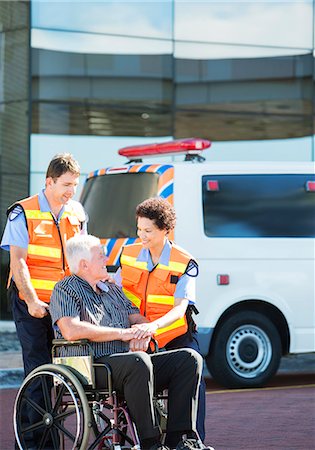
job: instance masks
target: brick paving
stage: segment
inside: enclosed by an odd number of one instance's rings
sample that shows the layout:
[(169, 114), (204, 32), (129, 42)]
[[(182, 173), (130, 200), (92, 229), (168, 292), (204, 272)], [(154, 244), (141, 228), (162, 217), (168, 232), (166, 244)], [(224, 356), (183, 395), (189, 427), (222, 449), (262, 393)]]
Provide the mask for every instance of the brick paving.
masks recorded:
[[(315, 448), (315, 387), (304, 385), (303, 387), (299, 386), (234, 391), (230, 390), (208, 390), (207, 399), (206, 442), (214, 446), (216, 450), (310, 450)], [(14, 444), (12, 420), (13, 405), (16, 389), (1, 389), (0, 394), (0, 450), (14, 450)]]

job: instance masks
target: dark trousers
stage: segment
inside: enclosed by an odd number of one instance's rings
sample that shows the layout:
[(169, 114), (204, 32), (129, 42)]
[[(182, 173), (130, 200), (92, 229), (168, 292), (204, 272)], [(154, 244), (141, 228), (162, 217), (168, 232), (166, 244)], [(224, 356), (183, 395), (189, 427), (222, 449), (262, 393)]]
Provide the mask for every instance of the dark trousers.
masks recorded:
[[(206, 384), (204, 379), (202, 376), (200, 384), (198, 404), (197, 419), (197, 431), (201, 440), (204, 442), (205, 438), (205, 423), (206, 401)], [(197, 340), (197, 333), (192, 333), (192, 336), (190, 336), (189, 332), (174, 339), (166, 345), (166, 349), (169, 350), (183, 348), (190, 348), (195, 350), (200, 354), (199, 344)]]
[[(8, 292), (8, 296), (12, 306), (13, 318), (15, 322), (17, 333), (22, 349), (22, 353), (25, 377), (34, 369), (40, 366), (51, 362), (51, 350), (53, 335), (53, 330), (50, 314), (41, 319), (32, 317), (28, 312), (27, 306), (25, 302), (19, 298), (15, 284), (11, 282)], [(29, 395), (36, 403), (44, 405), (44, 400), (40, 383), (32, 383), (29, 389)], [(37, 420), (32, 409), (22, 420), (24, 425), (32, 423)], [(30, 442), (36, 444), (37, 439), (36, 436), (30, 436)]]
[[(183, 349), (166, 352), (162, 352), (150, 355), (143, 352), (123, 353), (100, 357), (96, 362), (105, 362), (112, 368), (113, 388), (123, 395), (127, 403), (130, 414), (136, 425), (140, 440), (158, 437), (159, 432), (153, 408), (152, 397), (154, 393), (168, 389), (168, 410), (167, 433), (178, 432), (178, 437), (190, 431), (196, 431), (196, 421), (199, 386), (202, 370), (202, 357), (192, 349)], [(96, 369), (96, 385), (101, 388), (106, 386), (106, 378), (102, 369)]]

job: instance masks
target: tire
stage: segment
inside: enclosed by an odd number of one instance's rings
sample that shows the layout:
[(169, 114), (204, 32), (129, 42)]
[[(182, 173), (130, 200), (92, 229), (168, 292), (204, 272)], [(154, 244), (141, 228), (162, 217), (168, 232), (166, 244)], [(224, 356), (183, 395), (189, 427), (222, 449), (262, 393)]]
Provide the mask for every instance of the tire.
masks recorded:
[(221, 324), (215, 333), (211, 347), (210, 352), (206, 358), (206, 364), (211, 374), (216, 381), (226, 387), (231, 388), (241, 388), (260, 387), (264, 385), (271, 379), (278, 369), (281, 357), (281, 342), (279, 334), (275, 326), (267, 317), (260, 313), (248, 310), (238, 312), (229, 317)]
[[(67, 366), (48, 364), (37, 368), (28, 375), (20, 388), (15, 401), (13, 418), (14, 430), (17, 444), (20, 449), (26, 450), (33, 445), (27, 441), (32, 438), (30, 433), (36, 432), (40, 437), (39, 450), (45, 450), (48, 441), (52, 441), (54, 449), (75, 450), (86, 450), (90, 431), (90, 410), (84, 390), (79, 380)], [(42, 391), (44, 402), (31, 398), (28, 390), (33, 386), (38, 386)], [(31, 424), (25, 425), (26, 410), (32, 414), (33, 419)]]

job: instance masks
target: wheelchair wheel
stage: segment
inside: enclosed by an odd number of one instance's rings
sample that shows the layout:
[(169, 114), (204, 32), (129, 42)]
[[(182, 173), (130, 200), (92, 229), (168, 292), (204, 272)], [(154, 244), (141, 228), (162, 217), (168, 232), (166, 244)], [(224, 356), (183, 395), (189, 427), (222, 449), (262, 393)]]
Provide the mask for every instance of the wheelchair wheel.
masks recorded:
[[(91, 423), (89, 405), (82, 385), (77, 376), (67, 366), (48, 364), (39, 367), (30, 373), (24, 381), (18, 393), (15, 401), (13, 422), (15, 435), (18, 446), (21, 450), (27, 450), (34, 446), (34, 440), (38, 450), (52, 449), (57, 450), (85, 450), (87, 447)], [(31, 393), (35, 389), (40, 393), (37, 398)]]

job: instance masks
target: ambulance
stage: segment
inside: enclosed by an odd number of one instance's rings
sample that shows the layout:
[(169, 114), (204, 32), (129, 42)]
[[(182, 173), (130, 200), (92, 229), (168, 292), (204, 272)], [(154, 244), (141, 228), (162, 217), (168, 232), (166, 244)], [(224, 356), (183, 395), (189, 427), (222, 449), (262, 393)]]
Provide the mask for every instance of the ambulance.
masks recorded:
[[(194, 317), (197, 324), (200, 347), (210, 373), (217, 382), (227, 387), (256, 387), (265, 385), (276, 372), (283, 355), (315, 351), (314, 283), (315, 189), (314, 162), (206, 162), (201, 153), (212, 144), (204, 139), (184, 139), (164, 143), (127, 147), (118, 151), (120, 155), (129, 160), (118, 167), (101, 168), (89, 174), (80, 199), (89, 216), (89, 233), (101, 238), (107, 249), (109, 271), (117, 271), (122, 246), (137, 241), (135, 207), (144, 199), (155, 196), (166, 198), (175, 207), (177, 218), (175, 233), (171, 238), (195, 257), (199, 265), (199, 275), (197, 279), (197, 307), (200, 313)], [(184, 162), (145, 164), (145, 158), (166, 155), (184, 154)]]

